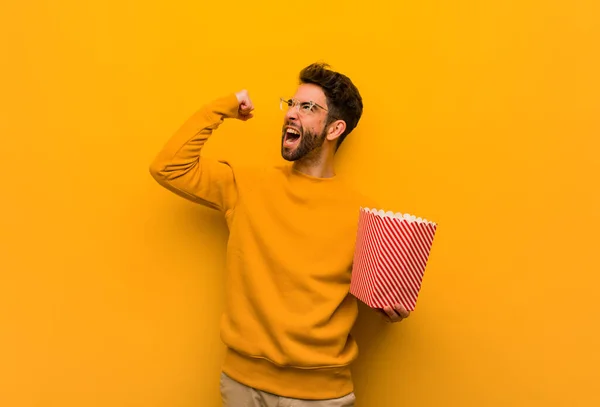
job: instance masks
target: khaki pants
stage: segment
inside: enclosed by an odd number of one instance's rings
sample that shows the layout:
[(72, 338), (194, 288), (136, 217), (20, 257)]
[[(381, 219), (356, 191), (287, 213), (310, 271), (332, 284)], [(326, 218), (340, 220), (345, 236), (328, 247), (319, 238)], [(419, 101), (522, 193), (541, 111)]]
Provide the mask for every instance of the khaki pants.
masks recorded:
[(307, 400), (288, 398), (279, 396), (252, 388), (242, 384), (234, 380), (222, 372), (220, 385), (223, 404), (223, 407), (354, 407), (355, 403), (355, 396), (353, 392), (341, 398), (322, 400)]

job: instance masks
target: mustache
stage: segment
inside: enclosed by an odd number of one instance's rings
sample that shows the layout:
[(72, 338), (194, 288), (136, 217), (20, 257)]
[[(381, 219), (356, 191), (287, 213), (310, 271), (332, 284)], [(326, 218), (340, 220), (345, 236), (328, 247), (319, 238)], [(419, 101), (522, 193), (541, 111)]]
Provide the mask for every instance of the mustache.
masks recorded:
[(301, 132), (302, 132), (302, 126), (299, 126), (293, 123), (287, 122), (282, 126), (282, 128), (284, 131), (286, 127), (290, 127), (296, 129)]

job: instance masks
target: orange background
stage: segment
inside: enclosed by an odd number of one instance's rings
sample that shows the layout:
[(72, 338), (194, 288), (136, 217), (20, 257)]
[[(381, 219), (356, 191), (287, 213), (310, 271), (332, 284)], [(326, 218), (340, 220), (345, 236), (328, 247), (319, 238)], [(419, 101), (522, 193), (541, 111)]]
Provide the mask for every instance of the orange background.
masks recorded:
[(600, 107), (599, 1), (395, 2), (190, 2), (35, 0), (5, 4), (0, 15), (0, 152), (2, 160), (0, 218), (0, 405), (8, 407), (168, 407), (219, 406), (218, 374), (223, 350), (219, 337), (226, 227), (216, 212), (193, 205), (160, 188), (149, 176), (148, 164), (172, 132), (205, 101), (247, 87), (257, 107), (252, 122), (225, 122), (205, 153), (268, 163), (278, 161), (281, 118), (277, 98), (293, 94), (299, 69), (321, 59), (352, 77), (366, 100), (363, 120), (339, 152), (338, 172), (391, 209), (421, 215), (440, 223), (416, 312), (406, 322), (388, 327), (364, 307), (355, 331), (362, 351), (355, 368), (359, 406), (599, 406), (597, 384), (600, 361), (598, 316), (600, 197), (599, 189)]

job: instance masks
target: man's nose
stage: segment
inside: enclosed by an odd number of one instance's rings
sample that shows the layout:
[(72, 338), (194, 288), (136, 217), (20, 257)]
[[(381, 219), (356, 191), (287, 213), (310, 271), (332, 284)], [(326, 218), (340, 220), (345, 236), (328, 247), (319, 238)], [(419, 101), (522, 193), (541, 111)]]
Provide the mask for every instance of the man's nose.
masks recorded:
[(286, 120), (291, 121), (297, 120), (298, 118), (298, 112), (296, 108), (297, 107), (290, 107), (287, 111), (285, 115)]

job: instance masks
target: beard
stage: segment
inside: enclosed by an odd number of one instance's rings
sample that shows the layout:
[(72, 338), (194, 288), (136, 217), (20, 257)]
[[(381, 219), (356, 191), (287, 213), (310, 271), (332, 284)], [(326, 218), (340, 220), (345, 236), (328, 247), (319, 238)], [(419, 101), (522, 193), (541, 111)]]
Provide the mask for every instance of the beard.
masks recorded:
[(284, 159), (291, 162), (296, 161), (308, 156), (316, 155), (320, 150), (323, 145), (326, 138), (326, 125), (319, 134), (309, 130), (304, 131), (301, 127), (294, 126), (300, 133), (299, 140), (292, 146), (286, 145), (286, 131), (285, 126), (282, 131), (281, 150), (281, 154)]

